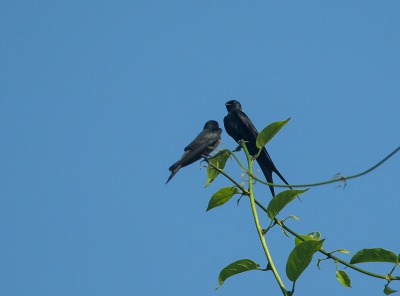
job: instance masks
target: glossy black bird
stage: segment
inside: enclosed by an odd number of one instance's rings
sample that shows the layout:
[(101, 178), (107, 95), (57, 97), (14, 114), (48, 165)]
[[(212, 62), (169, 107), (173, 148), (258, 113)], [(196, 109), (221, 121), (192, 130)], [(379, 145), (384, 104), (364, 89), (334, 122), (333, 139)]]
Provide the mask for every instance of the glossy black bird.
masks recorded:
[[(259, 133), (247, 115), (242, 110), (241, 103), (235, 100), (231, 100), (225, 104), (228, 112), (228, 114), (224, 119), (224, 124), (226, 132), (237, 142), (244, 140), (248, 149), (249, 153), (253, 156), (257, 154), (259, 150), (256, 145), (256, 140)], [(256, 159), (267, 181), (268, 182), (273, 183), (272, 172), (277, 174), (283, 182), (288, 183), (277, 169), (264, 146), (258, 158)], [(274, 188), (273, 186), (269, 186), (272, 195), (275, 196)]]
[(218, 122), (213, 120), (209, 120), (205, 125), (202, 132), (186, 147), (184, 149), (184, 153), (180, 160), (173, 164), (168, 170), (172, 172), (166, 183), (167, 184), (173, 176), (177, 173), (179, 169), (188, 165), (198, 160), (207, 155), (215, 149), (218, 145), (220, 141), (220, 136), (223, 130), (219, 126)]

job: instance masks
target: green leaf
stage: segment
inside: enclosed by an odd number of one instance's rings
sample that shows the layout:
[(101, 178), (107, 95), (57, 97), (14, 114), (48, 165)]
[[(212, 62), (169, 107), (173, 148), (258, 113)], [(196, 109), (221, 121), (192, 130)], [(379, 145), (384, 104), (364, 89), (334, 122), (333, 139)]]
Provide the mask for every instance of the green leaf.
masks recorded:
[(251, 270), (257, 269), (260, 265), (258, 264), (253, 261), (249, 259), (243, 259), (232, 263), (224, 268), (220, 273), (218, 278), (219, 284), (216, 289), (217, 289), (223, 284), (226, 279), (234, 275)]
[(231, 199), (231, 197), (235, 194), (240, 194), (239, 190), (235, 187), (224, 187), (226, 188), (222, 188), (215, 193), (213, 195), (210, 200), (206, 211), (208, 211), (214, 208), (222, 205)]
[[(225, 152), (210, 160), (210, 164), (211, 163), (222, 170), (223, 170), (228, 159), (230, 155), (228, 152)], [(214, 181), (219, 174), (220, 173), (219, 171), (214, 169), (211, 165), (208, 165), (207, 170), (207, 180), (205, 186), (206, 187), (213, 181)]]
[(387, 284), (386, 284), (383, 292), (387, 295), (397, 292), (397, 290), (392, 289), (388, 287), (389, 283)]
[(351, 252), (345, 249), (338, 249), (337, 252), (339, 252), (347, 254), (351, 254)]
[(311, 240), (302, 242), (293, 249), (288, 258), (286, 266), (286, 275), (290, 281), (295, 282), (300, 276), (310, 263), (312, 259), (314, 253), (321, 249), (322, 246), (325, 239), (318, 241)]
[(286, 120), (272, 123), (262, 130), (257, 137), (256, 142), (256, 146), (260, 149), (270, 141), (278, 132), (284, 125), (286, 125), (290, 118)]
[(300, 237), (304, 239), (302, 241), (300, 238), (296, 237), (295, 238), (295, 246), (296, 246), (303, 242), (304, 241), (312, 240), (313, 239), (309, 237), (304, 235), (300, 235)]
[(289, 203), (299, 195), (307, 191), (309, 189), (301, 190), (296, 190), (291, 189), (281, 192), (272, 199), (269, 204), (267, 208), (267, 213), (269, 218), (272, 219)]
[(382, 248), (373, 248), (371, 249), (363, 249), (359, 251), (351, 258), (350, 263), (351, 264), (370, 262), (384, 262), (393, 263), (397, 264), (398, 262), (397, 255), (391, 251), (386, 250)]
[(302, 240), (299, 238), (295, 237), (295, 246), (296, 246), (304, 241), (313, 240), (317, 241), (319, 240), (321, 235), (320, 234), (319, 232), (316, 232), (314, 236), (314, 232), (312, 232), (306, 235), (300, 235), (301, 239), (302, 238), (304, 239)]
[(342, 270), (338, 270), (336, 273), (336, 276), (338, 280), (343, 286), (347, 287), (351, 287), (350, 283), (350, 279), (346, 272)]
[(300, 221), (300, 219), (298, 217), (294, 215), (290, 215), (289, 218), (292, 218), (298, 221)]

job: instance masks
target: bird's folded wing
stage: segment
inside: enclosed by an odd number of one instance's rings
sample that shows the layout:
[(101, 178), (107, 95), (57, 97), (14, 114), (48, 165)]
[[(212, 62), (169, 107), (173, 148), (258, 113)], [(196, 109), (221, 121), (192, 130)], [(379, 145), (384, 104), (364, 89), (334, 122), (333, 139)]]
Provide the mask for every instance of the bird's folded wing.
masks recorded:
[(238, 116), (244, 125), (246, 125), (248, 129), (254, 137), (254, 139), (256, 139), (259, 133), (258, 132), (254, 125), (247, 115), (243, 112), (239, 110), (236, 110)]
[[(243, 123), (244, 124), (246, 125), (248, 129), (254, 137), (255, 141), (256, 140), (259, 133), (258, 132), (254, 125), (247, 115), (243, 112), (239, 110), (237, 110), (237, 112), (238, 116)], [(273, 165), (273, 162), (265, 147), (263, 147), (263, 153), (265, 153), (267, 157)]]
[(196, 155), (199, 154), (203, 153), (205, 151), (209, 150), (210, 146), (212, 146), (220, 137), (220, 133), (211, 132), (207, 132), (203, 131), (198, 135), (194, 141), (193, 141), (184, 149), (185, 151), (190, 150), (190, 154)]

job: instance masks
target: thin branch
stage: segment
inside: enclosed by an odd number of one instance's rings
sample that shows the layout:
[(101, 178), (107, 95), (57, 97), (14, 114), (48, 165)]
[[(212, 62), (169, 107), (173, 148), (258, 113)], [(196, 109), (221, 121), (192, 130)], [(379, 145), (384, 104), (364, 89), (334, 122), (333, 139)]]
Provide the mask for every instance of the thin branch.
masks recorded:
[[(320, 249), (319, 252), (336, 261), (350, 268), (370, 276), (383, 279), (390, 280), (400, 280), (400, 276), (392, 276), (390, 272), (389, 275), (376, 274), (360, 268), (345, 261), (333, 255), (329, 252), (325, 251), (324, 249)], [(231, 181), (246, 195), (251, 196), (252, 190), (249, 191), (227, 174), (227, 173), (211, 163), (208, 164), (211, 166)], [(399, 147), (386, 157), (380, 162), (371, 168), (359, 174), (348, 177), (346, 179), (358, 177), (363, 175), (371, 171), (379, 166), (400, 150), (400, 147)], [(298, 238), (303, 241), (305, 240), (297, 233), (288, 227), (283, 223), (279, 223), (283, 228), (294, 236)], [(261, 209), (267, 214), (267, 210), (258, 200), (254, 199), (254, 203)], [(281, 186), (259, 180), (249, 173), (249, 177), (256, 179), (261, 182), (268, 185), (271, 184), (275, 186), (282, 187), (287, 187), (287, 185), (283, 185)], [(314, 183), (315, 184), (321, 184), (319, 185), (336, 182), (340, 180), (333, 180), (328, 182)], [(313, 184), (306, 184), (304, 185), (289, 185), (294, 187), (313, 186)], [(221, 152), (231, 151), (226, 149), (217, 153), (215, 157)], [(279, 220), (275, 217), (276, 224)], [(248, 183), (252, 185), (252, 182)]]
[[(260, 179), (253, 175), (251, 175), (251, 177), (261, 183), (269, 186), (280, 187), (291, 187), (293, 188), (304, 187), (319, 186), (332, 183), (344, 181), (355, 178), (359, 177), (368, 173), (375, 169), (381, 165), (396, 153), (400, 150), (400, 146), (387, 156), (381, 161), (372, 167), (368, 169), (367, 170), (357, 174), (348, 176), (349, 177), (341, 176), (340, 178), (336, 178), (326, 181), (314, 183), (304, 184), (280, 184), (270, 183)], [(244, 171), (249, 175), (250, 175), (248, 171)]]
[[(370, 276), (383, 279), (398, 280), (400, 280), (400, 276), (392, 276), (377, 274), (368, 271), (360, 268), (345, 261), (335, 256), (321, 248), (319, 251), (320, 252), (330, 258), (337, 261), (346, 266), (350, 268)], [(300, 239), (300, 240), (304, 241), (304, 239), (298, 234), (282, 223), (280, 224), (283, 228), (294, 236)], [(275, 221), (278, 221), (277, 217), (276, 219), (275, 217)]]
[(245, 142), (241, 141), (240, 143), (245, 152), (248, 164), (250, 174), (249, 177), (249, 187), (250, 197), (249, 195), (251, 206), (252, 212), (256, 228), (262, 245), (265, 253), (268, 260), (268, 264), (276, 279), (284, 295), (287, 296), (289, 295), (279, 274), (274, 263), (266, 242), (265, 237), (262, 230), (258, 216), (254, 195), (252, 177), (251, 178), (252, 172), (252, 168), (253, 160), (247, 149)]

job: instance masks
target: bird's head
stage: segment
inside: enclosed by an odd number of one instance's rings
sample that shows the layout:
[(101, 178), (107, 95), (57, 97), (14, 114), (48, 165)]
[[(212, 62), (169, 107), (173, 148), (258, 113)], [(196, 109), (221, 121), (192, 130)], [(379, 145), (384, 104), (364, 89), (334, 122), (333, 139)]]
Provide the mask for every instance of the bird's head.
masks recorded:
[(225, 103), (228, 112), (230, 112), (234, 110), (242, 110), (242, 108), (240, 102), (235, 100), (231, 100), (231, 101), (226, 102), (226, 105)]
[(219, 127), (219, 125), (217, 121), (213, 120), (208, 120), (210, 121), (207, 121), (203, 129), (203, 130), (210, 129), (218, 129)]

